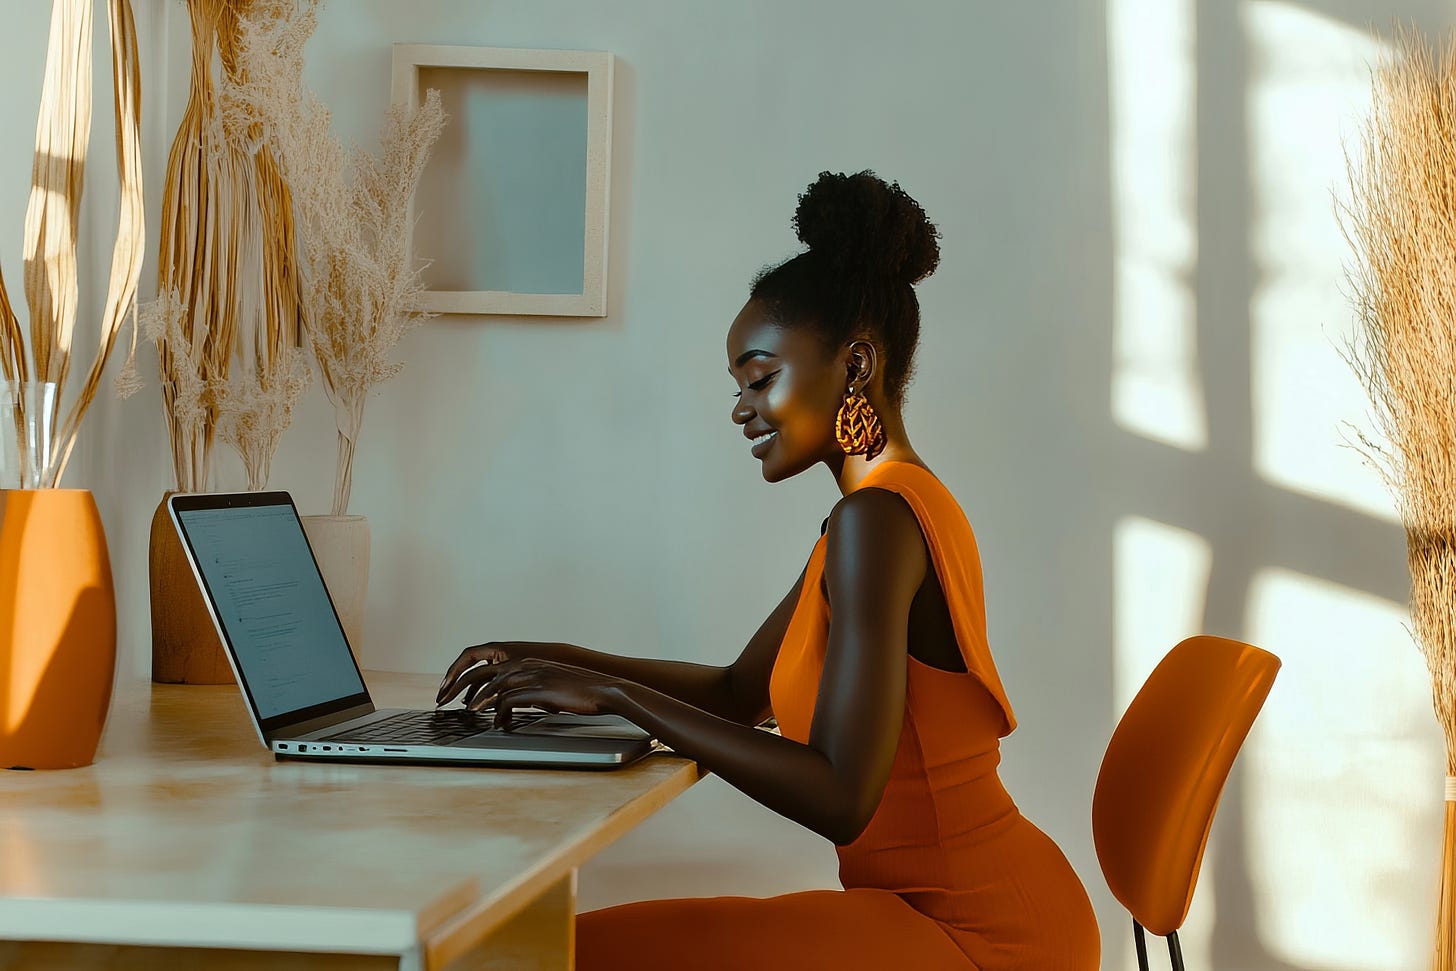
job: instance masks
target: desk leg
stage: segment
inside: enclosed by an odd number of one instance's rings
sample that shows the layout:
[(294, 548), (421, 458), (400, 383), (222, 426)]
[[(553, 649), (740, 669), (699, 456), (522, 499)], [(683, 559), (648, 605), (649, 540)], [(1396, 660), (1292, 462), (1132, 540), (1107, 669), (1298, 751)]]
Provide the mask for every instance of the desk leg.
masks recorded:
[(449, 962), (441, 971), (466, 971), (470, 969), (487, 969), (491, 971), (571, 971), (574, 965), (577, 871), (573, 868), (570, 873), (544, 891), (539, 897), (469, 952)]

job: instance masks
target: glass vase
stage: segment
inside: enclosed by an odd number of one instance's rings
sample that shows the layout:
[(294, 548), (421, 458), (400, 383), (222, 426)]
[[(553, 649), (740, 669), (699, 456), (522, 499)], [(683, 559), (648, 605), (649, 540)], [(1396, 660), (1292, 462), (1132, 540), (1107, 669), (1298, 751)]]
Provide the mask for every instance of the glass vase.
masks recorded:
[(58, 419), (58, 384), (50, 381), (7, 381), (0, 384), (0, 489), (33, 489), (55, 487), (58, 456), (54, 454)]

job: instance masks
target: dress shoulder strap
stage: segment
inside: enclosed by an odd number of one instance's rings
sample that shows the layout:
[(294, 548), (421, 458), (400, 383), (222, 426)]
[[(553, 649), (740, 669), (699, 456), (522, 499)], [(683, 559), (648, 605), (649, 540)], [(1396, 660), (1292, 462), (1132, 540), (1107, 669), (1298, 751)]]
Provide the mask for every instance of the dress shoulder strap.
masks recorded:
[(899, 494), (916, 514), (944, 594), (967, 672), (977, 678), (998, 703), (1004, 716), (1003, 737), (1015, 728), (1016, 720), (991, 654), (986, 631), (982, 569), (974, 533), (967, 518), (952, 494), (928, 469), (905, 462), (886, 462), (872, 470), (858, 488), (881, 488)]

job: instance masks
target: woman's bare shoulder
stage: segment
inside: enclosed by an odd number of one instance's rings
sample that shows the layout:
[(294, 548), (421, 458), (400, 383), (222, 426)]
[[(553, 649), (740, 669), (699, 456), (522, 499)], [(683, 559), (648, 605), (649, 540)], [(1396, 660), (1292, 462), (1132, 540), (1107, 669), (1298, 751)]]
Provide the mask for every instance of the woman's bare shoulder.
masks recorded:
[(826, 560), (827, 567), (852, 567), (858, 572), (873, 574), (900, 566), (912, 566), (924, 557), (924, 539), (918, 519), (908, 502), (895, 491), (865, 486), (847, 495), (836, 504), (828, 520)]

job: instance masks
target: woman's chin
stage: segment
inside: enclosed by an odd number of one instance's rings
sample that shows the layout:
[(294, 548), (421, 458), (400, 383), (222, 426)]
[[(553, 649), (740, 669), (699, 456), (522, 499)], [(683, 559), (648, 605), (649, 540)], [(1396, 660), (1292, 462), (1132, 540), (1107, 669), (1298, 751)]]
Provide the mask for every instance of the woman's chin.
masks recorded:
[(802, 464), (779, 461), (777, 456), (771, 452), (760, 459), (761, 473), (764, 480), (771, 483), (779, 482), (794, 477), (813, 465), (813, 462)]

